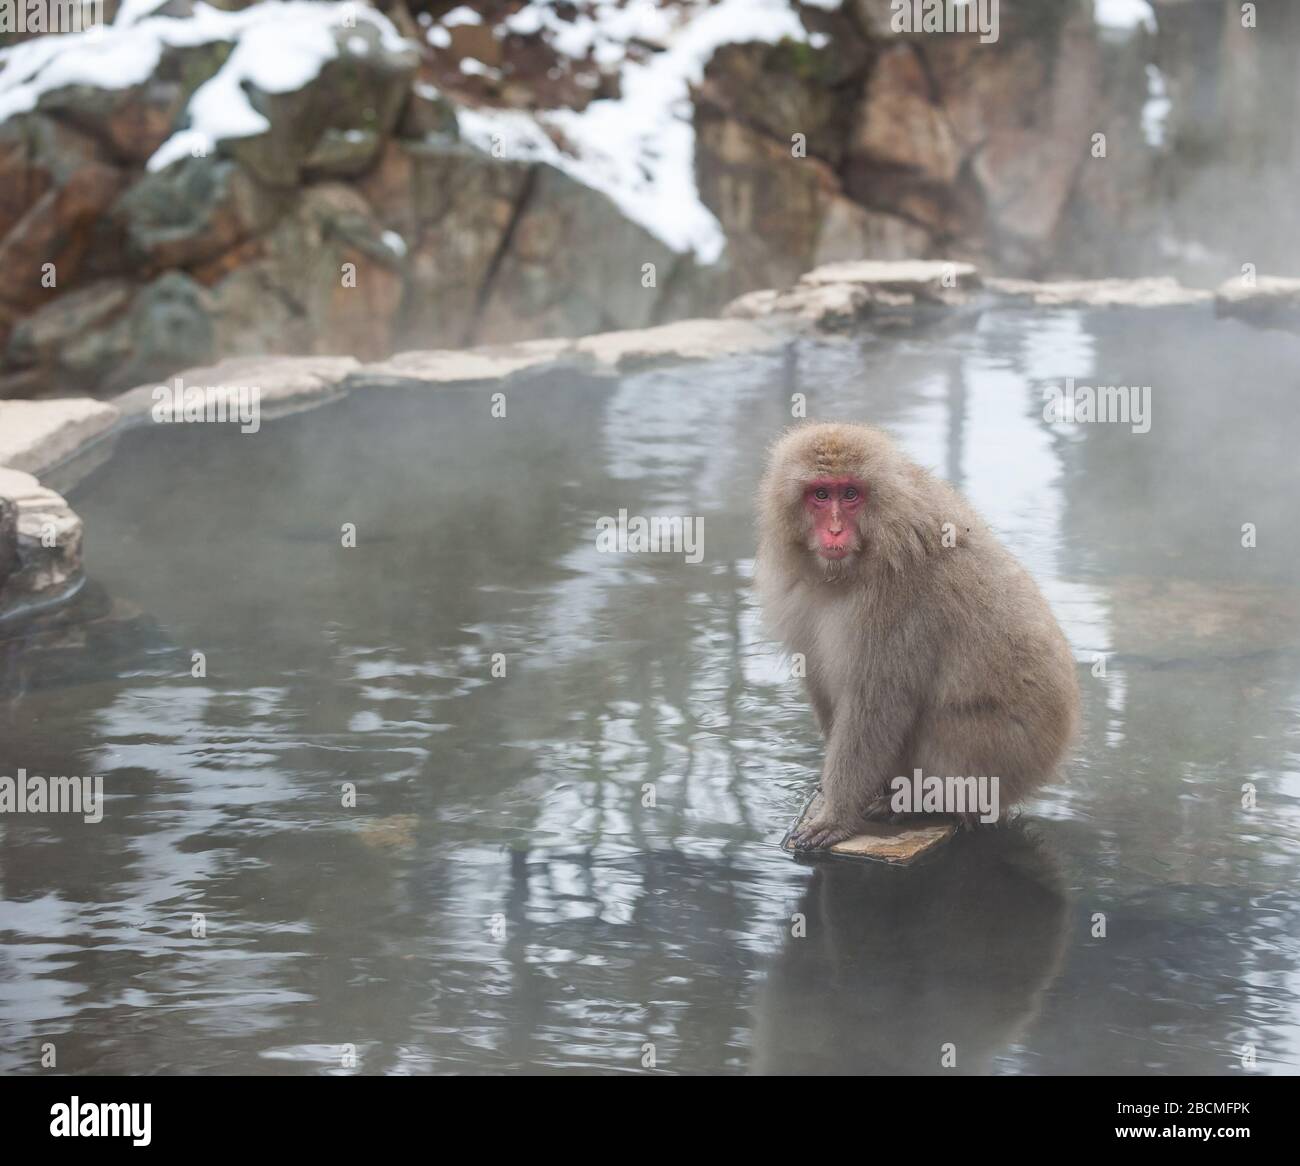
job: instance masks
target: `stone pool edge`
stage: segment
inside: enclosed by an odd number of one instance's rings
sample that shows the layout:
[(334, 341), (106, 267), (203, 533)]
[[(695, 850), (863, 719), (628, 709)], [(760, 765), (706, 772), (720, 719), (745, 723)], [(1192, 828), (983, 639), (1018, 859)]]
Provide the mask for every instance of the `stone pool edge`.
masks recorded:
[[(615, 376), (642, 368), (722, 358), (780, 348), (804, 332), (843, 333), (871, 323), (898, 326), (958, 311), (1034, 305), (1046, 308), (1164, 308), (1213, 303), (1216, 316), (1237, 318), (1250, 325), (1300, 331), (1300, 280), (1266, 276), (1230, 280), (1216, 292), (1184, 287), (1171, 277), (1043, 282), (981, 277), (973, 264), (930, 260), (862, 261), (827, 264), (804, 274), (791, 287), (750, 292), (729, 303), (717, 318), (689, 319), (643, 329), (475, 347), (405, 352), (367, 365), (350, 356), (239, 357), (173, 375), (166, 384), (217, 389), (223, 395), (256, 386), (262, 421), (311, 408), (354, 390), (401, 386), (443, 388), (510, 380), (521, 375), (568, 368), (584, 374)], [(158, 385), (147, 383), (105, 401), (88, 397), (0, 401), (0, 621), (57, 603), (74, 594), (81, 584), (82, 522), (60, 494), (40, 481), (103, 442), (107, 458), (115, 434), (152, 418)]]
[[(598, 334), (574, 339), (532, 341), (459, 350), (415, 351), (365, 365), (352, 357), (277, 356), (233, 358), (208, 367), (184, 370), (162, 383), (168, 386), (213, 388), (233, 406), (240, 388), (257, 387), (259, 397), (259, 423), (323, 404), (353, 390), (403, 386), (452, 387), (494, 382), (507, 383), (518, 374), (565, 368), (612, 376), (650, 365), (712, 359), (779, 347), (789, 339), (782, 329), (739, 320), (697, 318), (646, 329)], [(83, 523), (62, 495), (40, 479), (59, 477), (65, 490), (109, 456), (116, 434), (152, 419), (159, 385), (146, 383), (103, 402), (93, 397), (0, 401), (0, 624), (52, 607), (75, 595), (84, 580), (81, 557)]]

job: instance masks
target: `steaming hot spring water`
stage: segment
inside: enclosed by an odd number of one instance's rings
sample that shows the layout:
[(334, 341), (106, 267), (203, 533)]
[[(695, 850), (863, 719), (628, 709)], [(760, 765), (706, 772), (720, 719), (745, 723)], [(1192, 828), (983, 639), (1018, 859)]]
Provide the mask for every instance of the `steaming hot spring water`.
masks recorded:
[[(1300, 1068), (1300, 816), (1296, 401), (1300, 340), (1186, 310), (996, 311), (946, 326), (792, 343), (786, 350), (603, 378), (551, 371), (507, 384), (507, 417), (492, 417), (493, 383), (452, 390), (365, 389), (242, 435), (234, 425), (145, 425), (125, 433), (68, 494), (85, 523), (87, 584), (68, 610), (0, 631), (0, 773), (103, 775), (103, 820), (8, 814), (0, 824), (0, 1072), (28, 1068), (41, 1041), (57, 1042), (60, 1071), (124, 1073), (642, 1071), (647, 1043), (660, 1071), (938, 1072), (941, 1043), (956, 1043), (959, 1072), (1286, 1073)], [(889, 427), (913, 456), (959, 485), (1040, 582), (1073, 645), (1086, 724), (1065, 775), (1027, 806), (1018, 826), (965, 834), (916, 867), (792, 862), (776, 845), (814, 783), (823, 751), (805, 695), (761, 630), (752, 593), (754, 491), (764, 451), (800, 392), (811, 418), (868, 420)], [(702, 554), (621, 552), (597, 545), (597, 521), (620, 513), (701, 519)], [(1141, 419), (1069, 423), (1049, 388), (1076, 384), (1149, 387)]]

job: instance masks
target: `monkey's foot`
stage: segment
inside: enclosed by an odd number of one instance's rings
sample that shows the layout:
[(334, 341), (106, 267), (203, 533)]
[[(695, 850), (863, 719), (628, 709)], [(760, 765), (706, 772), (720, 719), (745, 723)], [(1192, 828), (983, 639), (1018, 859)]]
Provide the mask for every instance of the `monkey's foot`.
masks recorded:
[(820, 790), (805, 806), (792, 830), (783, 841), (782, 846), (788, 853), (805, 854), (816, 852), (819, 856), (829, 853), (839, 857), (906, 865), (952, 837), (958, 827), (954, 821), (933, 816), (927, 822), (922, 814), (909, 821), (905, 816), (903, 825), (862, 819), (855, 812), (834, 814), (827, 806)]
[(794, 849), (802, 851), (828, 848), (854, 835), (859, 827), (852, 825), (846, 825), (824, 814), (818, 816), (801, 827), (791, 836), (790, 843)]

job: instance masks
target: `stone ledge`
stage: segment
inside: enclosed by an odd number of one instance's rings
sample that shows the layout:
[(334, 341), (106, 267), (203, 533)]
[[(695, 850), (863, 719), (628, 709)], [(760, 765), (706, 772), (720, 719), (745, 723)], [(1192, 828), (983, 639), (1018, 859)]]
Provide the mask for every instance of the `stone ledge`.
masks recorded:
[(864, 261), (833, 262), (803, 274), (794, 286), (785, 290), (766, 289), (741, 296), (723, 308), (724, 319), (749, 320), (784, 317), (802, 325), (810, 325), (826, 331), (845, 330), (871, 317), (891, 324), (914, 313), (959, 308), (968, 304), (982, 285), (977, 269), (970, 263), (941, 261)]
[(753, 320), (780, 316), (825, 331), (845, 330), (869, 319), (882, 324), (898, 324), (940, 311), (1004, 304), (1052, 307), (1108, 308), (1113, 307), (1152, 308), (1206, 304), (1215, 297), (1209, 291), (1185, 287), (1172, 277), (1037, 282), (1017, 279), (981, 278), (975, 267), (967, 263), (931, 261), (864, 261), (830, 264), (807, 273), (789, 290), (764, 289), (736, 298), (723, 309), (724, 318)]
[(650, 328), (594, 334), (576, 339), (540, 340), (462, 350), (435, 350), (400, 353), (389, 360), (357, 367), (347, 378), (350, 389), (399, 385), (447, 386), (505, 379), (521, 372), (568, 366), (595, 373), (621, 372), (657, 364), (705, 360), (769, 349), (786, 342), (784, 334), (735, 319), (689, 319)]
[(859, 285), (843, 284), (826, 284), (817, 286), (797, 287), (786, 292), (767, 290), (750, 293), (733, 301), (723, 309), (724, 317), (737, 320), (751, 320), (787, 317), (805, 325), (812, 325), (827, 331), (846, 330), (863, 320), (877, 307), (895, 307), (914, 304), (912, 297), (900, 298), (888, 293), (872, 294)]
[(1300, 330), (1300, 279), (1260, 275), (1251, 285), (1238, 278), (1221, 285), (1215, 296), (1216, 316), (1237, 319), (1255, 326), (1296, 332)]
[(948, 299), (951, 292), (967, 292), (980, 287), (982, 282), (975, 265), (966, 262), (929, 260), (873, 261), (860, 260), (831, 263), (814, 269), (799, 277), (798, 285), (812, 287), (839, 284), (862, 286), (869, 289), (911, 295), (942, 302)]
[(624, 371), (661, 363), (715, 359), (728, 356), (767, 350), (783, 345), (789, 337), (768, 327), (762, 327), (740, 319), (709, 319), (684, 320), (651, 328), (595, 334), (575, 341), (577, 355), (589, 358), (599, 371)]
[(381, 387), (401, 385), (445, 386), (506, 378), (516, 373), (559, 362), (574, 354), (574, 340), (541, 340), (460, 350), (444, 349), (400, 353), (387, 360), (357, 367), (347, 377), (348, 387)]
[(0, 465), (38, 474), (70, 456), (111, 429), (119, 419), (119, 411), (114, 405), (88, 398), (53, 398), (37, 400), (0, 400)]
[(61, 601), (75, 592), (82, 582), (82, 521), (59, 494), (42, 486), (32, 474), (0, 466), (0, 620), (23, 611)]
[(1142, 308), (1183, 306), (1210, 302), (1214, 295), (1206, 290), (1185, 287), (1172, 277), (1148, 277), (1129, 279), (1112, 279), (1040, 282), (1028, 280), (991, 278), (984, 280), (984, 288), (995, 295), (1026, 304), (1051, 307), (1087, 307), (1091, 308), (1134, 307)]
[[(183, 387), (217, 388), (229, 391), (244, 387), (257, 387), (262, 413), (277, 416), (293, 411), (295, 406), (341, 392), (345, 377), (362, 366), (356, 358), (348, 356), (276, 356), (232, 358), (211, 366), (187, 369), (166, 379), (167, 386), (179, 381)], [(138, 421), (149, 417), (158, 383), (139, 386), (120, 395), (113, 402), (126, 421)]]

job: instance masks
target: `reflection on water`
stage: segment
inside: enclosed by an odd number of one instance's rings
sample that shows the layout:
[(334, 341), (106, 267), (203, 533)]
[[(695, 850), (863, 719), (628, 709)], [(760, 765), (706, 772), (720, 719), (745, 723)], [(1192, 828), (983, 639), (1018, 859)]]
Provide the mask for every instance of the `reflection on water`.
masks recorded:
[[(948, 1067), (960, 1073), (987, 1073), (1039, 1016), (1043, 993), (1059, 974), (1067, 942), (1068, 902), (1052, 847), (1040, 843), (1019, 822), (1000, 831), (980, 831), (958, 838), (941, 858), (906, 870), (843, 862), (821, 863), (798, 905), (806, 934), (787, 940), (762, 995), (755, 1045), (757, 1063), (764, 1071), (914, 1074)], [(1017, 1072), (1030, 1068), (1019, 1058), (1006, 1065)]]
[[(0, 639), (0, 774), (104, 774), (108, 801), (102, 824), (45, 816), (0, 818), (0, 1071), (35, 1071), (48, 1040), (63, 1072), (641, 1071), (648, 1043), (660, 1072), (937, 1072), (949, 1043), (959, 1072), (1241, 1072), (1241, 1047), (1255, 1045), (1258, 1073), (1300, 1067), (1299, 829), (1300, 581), (1293, 537), (1298, 341), (1189, 313), (1002, 313), (938, 330), (794, 345), (785, 352), (602, 380), (549, 377), (510, 386), (507, 419), (491, 418), (491, 385), (459, 392), (368, 392), (269, 424), (253, 437), (202, 426), (137, 430), (72, 495), (87, 524), (90, 584), (74, 610)], [(1066, 775), (1028, 808), (1029, 827), (966, 836), (912, 871), (792, 862), (776, 848), (818, 767), (821, 749), (804, 699), (761, 634), (749, 587), (754, 543), (750, 503), (765, 447), (799, 391), (812, 417), (869, 419), (892, 427), (914, 455), (961, 485), (1044, 585), (1075, 647), (1086, 704), (1086, 733)], [(1064, 380), (1152, 386), (1152, 428), (1048, 425), (1041, 390)], [(597, 554), (595, 520), (619, 512), (702, 516), (705, 556)], [(1242, 548), (1241, 523), (1255, 523), (1259, 545)], [(357, 548), (341, 546), (342, 524), (356, 524)], [(1247, 782), (1260, 808), (1241, 809)]]

